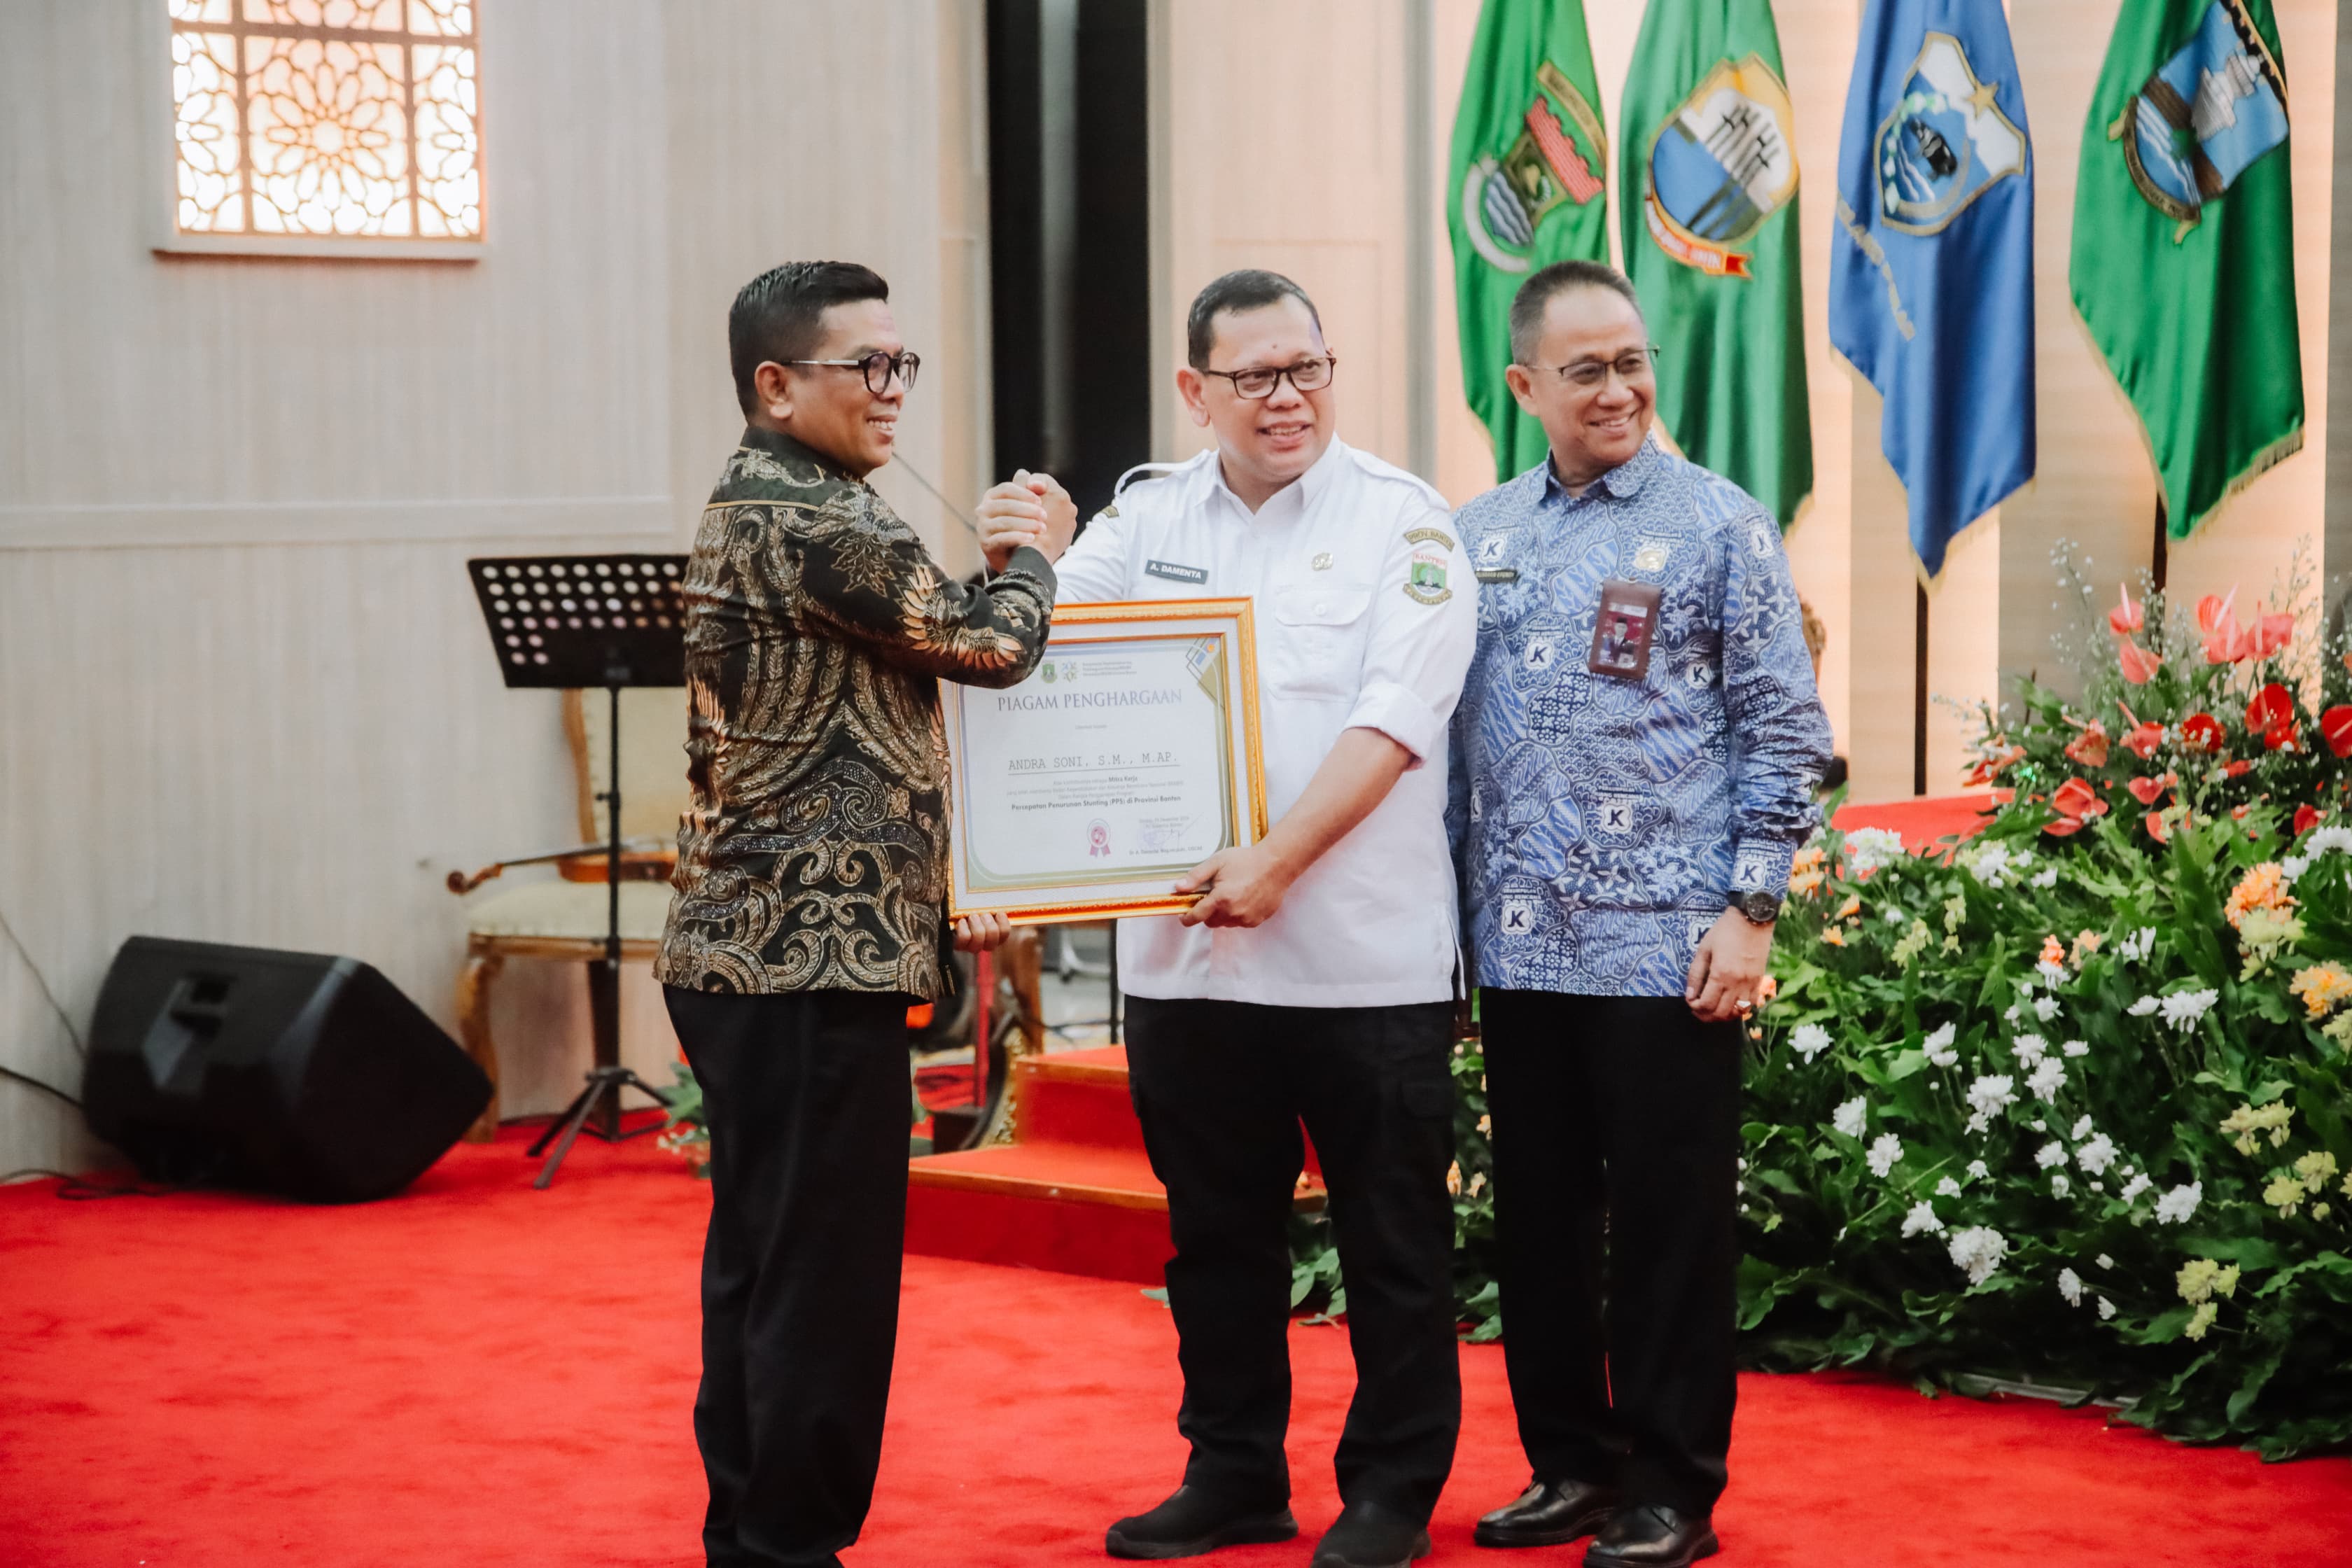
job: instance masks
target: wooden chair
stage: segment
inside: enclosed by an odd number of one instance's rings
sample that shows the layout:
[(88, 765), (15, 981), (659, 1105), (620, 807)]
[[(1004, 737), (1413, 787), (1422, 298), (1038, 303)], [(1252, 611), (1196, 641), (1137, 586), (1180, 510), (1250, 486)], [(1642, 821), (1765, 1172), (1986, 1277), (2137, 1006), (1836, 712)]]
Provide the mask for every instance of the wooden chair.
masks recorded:
[[(532, 959), (601, 963), (607, 924), (604, 857), (601, 852), (561, 866), (557, 876), (468, 896), (467, 955), (457, 986), (457, 1010), (463, 1047), (492, 1081), (493, 1098), (466, 1136), (469, 1142), (487, 1142), (494, 1136), (499, 1119), (499, 1065), (489, 1024), (490, 988), (508, 959)], [(650, 964), (661, 936), (670, 900), (667, 868), (688, 794), (685, 774), (686, 697), (682, 689), (629, 689), (622, 692), (622, 832), (625, 839), (656, 839), (667, 847), (661, 855), (633, 854), (625, 865), (619, 909), (624, 960), (630, 964)], [(581, 843), (602, 841), (608, 832), (606, 810), (595, 797), (604, 789), (610, 752), (609, 722), (604, 693), (562, 692), (563, 721), (574, 765)]]

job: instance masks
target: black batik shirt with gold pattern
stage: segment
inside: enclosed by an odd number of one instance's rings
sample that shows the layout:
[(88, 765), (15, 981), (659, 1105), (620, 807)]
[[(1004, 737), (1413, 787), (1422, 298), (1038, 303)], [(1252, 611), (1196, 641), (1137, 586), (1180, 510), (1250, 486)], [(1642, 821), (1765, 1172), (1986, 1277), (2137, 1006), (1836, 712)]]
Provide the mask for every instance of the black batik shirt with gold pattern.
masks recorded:
[(665, 984), (711, 991), (764, 994), (826, 988), (936, 997), (943, 988), (940, 938), (948, 867), (947, 757), (935, 677), (1000, 688), (1025, 679), (1044, 651), (1056, 587), (1044, 555), (1024, 547), (984, 589), (946, 577), (915, 534), (872, 488), (786, 436), (753, 427), (731, 458), (705, 510), (684, 582), (690, 806), (681, 824), (673, 900), (655, 971)]

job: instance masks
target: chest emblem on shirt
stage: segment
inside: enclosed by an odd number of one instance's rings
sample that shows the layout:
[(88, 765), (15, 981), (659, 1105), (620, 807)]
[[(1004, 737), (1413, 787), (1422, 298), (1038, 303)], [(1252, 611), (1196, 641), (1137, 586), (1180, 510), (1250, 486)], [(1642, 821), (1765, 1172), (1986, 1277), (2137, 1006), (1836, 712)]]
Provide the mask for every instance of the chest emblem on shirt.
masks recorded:
[(1425, 605), (1436, 605), (1453, 597), (1448, 582), (1448, 564), (1454, 542), (1446, 534), (1435, 529), (1421, 528), (1407, 531), (1404, 541), (1414, 546), (1410, 558), (1403, 591), (1409, 598)]
[(1652, 573), (1661, 571), (1665, 565), (1670, 553), (1664, 544), (1654, 542), (1645, 542), (1633, 557), (1633, 568), (1638, 572)]
[(1596, 838), (1616, 842), (1629, 841), (1636, 836), (1641, 796), (1629, 793), (1609, 793), (1599, 795), (1592, 819), (1592, 833)]
[(1166, 580), (1195, 585), (1206, 584), (1209, 576), (1207, 569), (1156, 560), (1149, 561), (1145, 569), (1146, 574)]
[(1521, 660), (1522, 668), (1535, 674), (1548, 674), (1555, 666), (1559, 642), (1557, 635), (1544, 635), (1528, 638)]
[(1313, 555), (1310, 562), (1310, 569), (1318, 572), (1331, 569), (1334, 564), (1334, 557), (1331, 552), (1319, 552)]
[(1501, 931), (1505, 936), (1525, 936), (1534, 934), (1537, 929), (1538, 905), (1534, 897), (1527, 894), (1514, 894), (1504, 897), (1498, 903), (1498, 920)]

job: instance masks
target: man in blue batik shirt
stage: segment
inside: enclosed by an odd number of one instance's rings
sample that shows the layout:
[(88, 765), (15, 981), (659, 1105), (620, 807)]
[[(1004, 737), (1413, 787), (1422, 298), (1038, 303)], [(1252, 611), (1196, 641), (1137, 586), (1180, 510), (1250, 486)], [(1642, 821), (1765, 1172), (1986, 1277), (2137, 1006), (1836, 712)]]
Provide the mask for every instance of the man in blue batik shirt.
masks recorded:
[(1479, 584), (1477, 650), (1454, 723), (1453, 827), (1478, 982), (1495, 1147), (1500, 1281), (1508, 1373), (1533, 1482), (1523, 1497), (1481, 1520), (1475, 1538), (1486, 1546), (1553, 1545), (1599, 1532), (1584, 1561), (1593, 1568), (1680, 1568), (1717, 1549), (1710, 1512), (1724, 1486), (1734, 1399), (1734, 1227), (1742, 1021), (1753, 1012), (1793, 853), (1817, 823), (1814, 787), (1831, 752), (1788, 563), (1772, 515), (1734, 485), (1666, 452), (1653, 437), (1654, 357), (1632, 286), (1599, 263), (1564, 261), (1532, 275), (1511, 310), (1511, 391), (1549, 436), (1548, 461), (1469, 503), (1457, 519)]

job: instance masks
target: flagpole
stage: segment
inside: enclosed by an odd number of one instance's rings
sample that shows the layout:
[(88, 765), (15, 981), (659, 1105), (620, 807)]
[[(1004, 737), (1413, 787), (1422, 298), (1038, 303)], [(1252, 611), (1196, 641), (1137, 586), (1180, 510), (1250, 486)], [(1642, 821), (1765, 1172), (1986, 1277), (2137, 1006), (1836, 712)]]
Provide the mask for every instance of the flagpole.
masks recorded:
[(1928, 767), (1927, 755), (1929, 614), (1928, 597), (1924, 583), (1915, 584), (1916, 596), (1914, 782), (1914, 796), (1924, 796), (1927, 792)]
[(2167, 510), (2164, 495), (2159, 488), (2155, 506), (2154, 523), (2154, 536), (2151, 564), (2151, 581), (2154, 591), (2161, 592), (2166, 588), (2168, 566), (2168, 538)]

